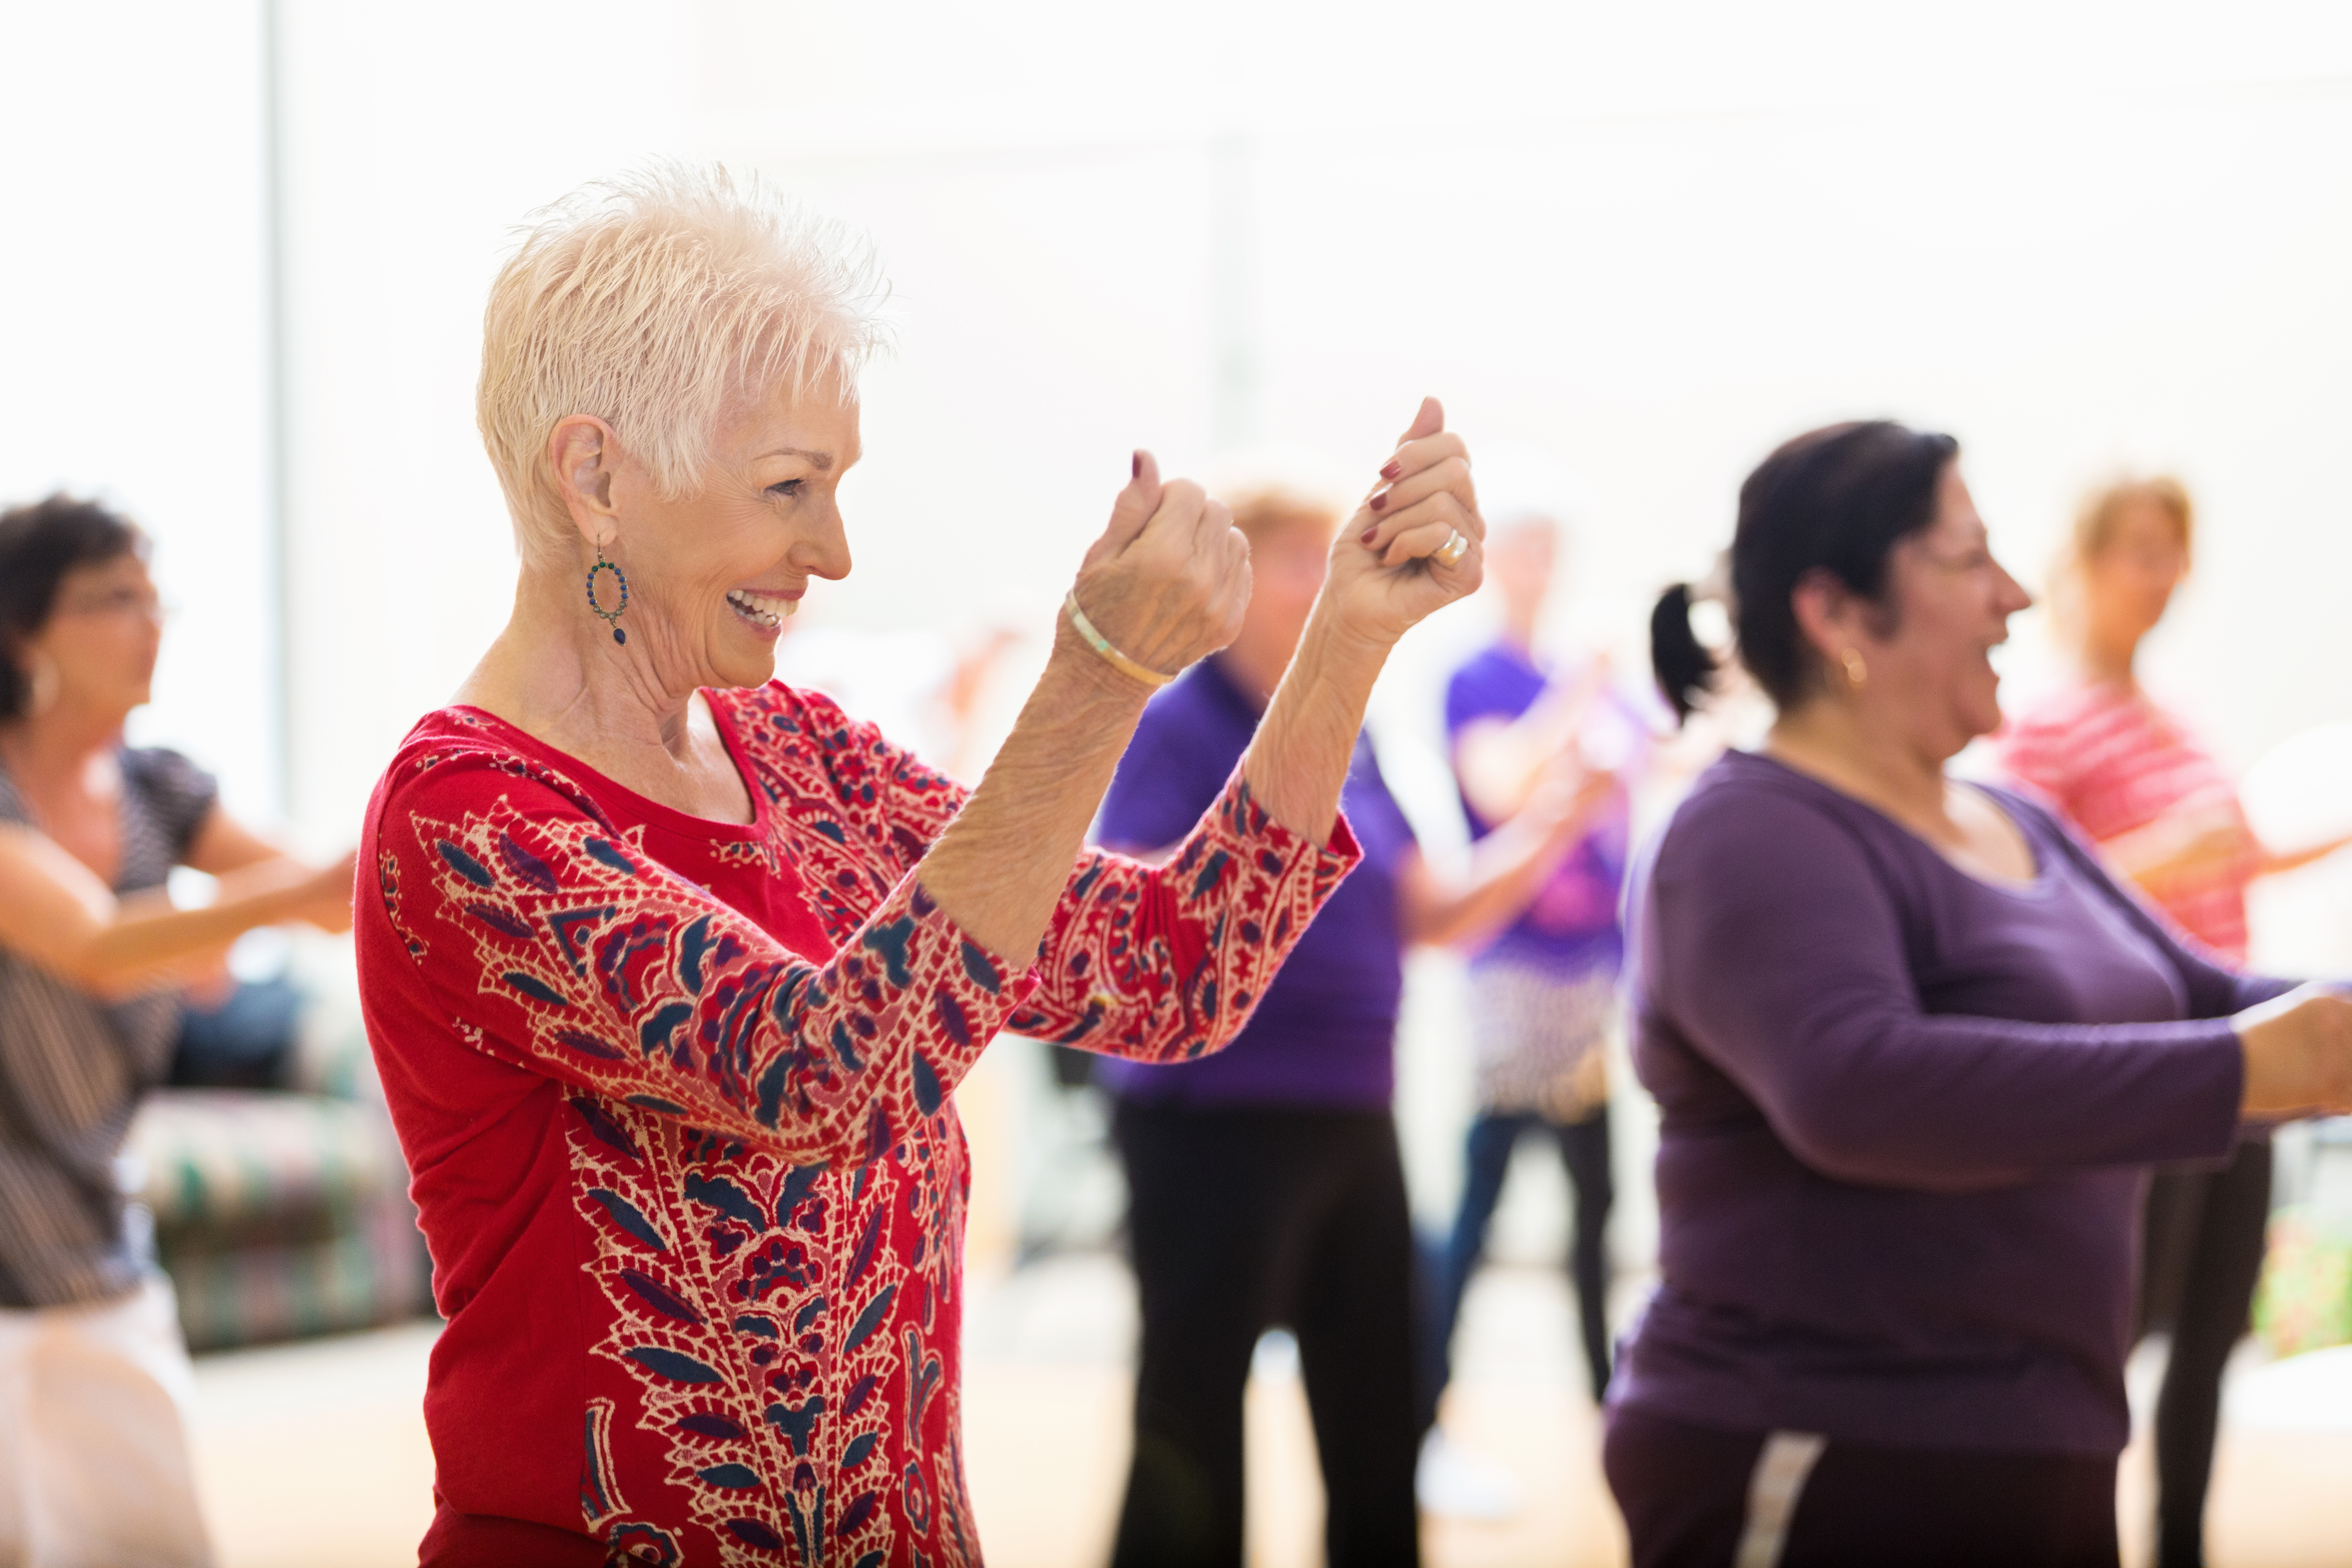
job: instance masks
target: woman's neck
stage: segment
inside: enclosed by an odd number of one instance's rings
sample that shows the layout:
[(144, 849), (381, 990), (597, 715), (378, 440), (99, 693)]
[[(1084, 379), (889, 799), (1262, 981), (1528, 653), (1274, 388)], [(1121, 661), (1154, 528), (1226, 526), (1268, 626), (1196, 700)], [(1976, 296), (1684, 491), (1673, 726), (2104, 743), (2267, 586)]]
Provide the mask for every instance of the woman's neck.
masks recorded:
[(110, 756), (121, 743), (127, 713), (93, 711), (61, 703), (41, 715), (16, 719), (0, 725), (0, 758), (19, 784), (38, 794), (82, 788), (92, 774), (92, 765)]
[(604, 624), (576, 615), (576, 592), (526, 570), (509, 623), (456, 694), (455, 700), (488, 710), (567, 752), (591, 761), (606, 752), (643, 756), (650, 746), (683, 761), (688, 750), (688, 716), (694, 690), (671, 691), (657, 679), (658, 658), (644, 626), (630, 645), (614, 645)]
[(1867, 722), (1852, 703), (1822, 696), (1780, 715), (1769, 732), (1765, 748), (1767, 754), (1913, 825), (1928, 829), (1948, 821), (1945, 758), (1931, 756), (1896, 734)]
[(2110, 684), (2130, 689), (2136, 688), (2136, 658), (2140, 638), (2111, 634), (2104, 635), (2095, 627), (2084, 634), (2076, 651), (2082, 672), (2087, 679), (2099, 684)]
[(509, 624), (456, 693), (454, 700), (487, 710), (639, 795), (692, 816), (737, 824), (756, 820), (756, 806), (709, 712), (697, 716), (694, 686), (664, 681), (663, 668), (689, 668), (672, 647), (663, 647), (665, 632), (650, 615), (633, 626), (628, 643), (614, 645), (604, 624), (580, 614), (576, 578), (525, 571)]

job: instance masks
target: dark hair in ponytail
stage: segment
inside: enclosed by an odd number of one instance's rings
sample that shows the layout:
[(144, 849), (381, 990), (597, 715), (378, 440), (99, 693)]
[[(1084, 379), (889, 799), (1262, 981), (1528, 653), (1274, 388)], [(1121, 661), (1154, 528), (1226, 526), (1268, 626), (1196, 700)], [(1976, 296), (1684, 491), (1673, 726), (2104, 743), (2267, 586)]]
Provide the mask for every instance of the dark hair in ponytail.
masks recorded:
[[(1898, 542), (1934, 521), (1939, 480), (1958, 452), (1958, 443), (1947, 435), (1916, 431), (1889, 420), (1833, 425), (1794, 437), (1772, 452), (1741, 485), (1737, 529), (1730, 552), (1730, 590), (1739, 658), (1778, 706), (1786, 709), (1802, 700), (1817, 676), (1818, 657), (1807, 645), (1794, 613), (1791, 595), (1809, 574), (1825, 570), (1860, 598), (1884, 602), (1888, 555)], [(1653, 655), (1662, 689), (1682, 715), (1707, 687), (1715, 664), (1688, 627), (1688, 590), (1669, 590), (1652, 616)]]
[(1650, 623), (1652, 659), (1658, 688), (1673, 708), (1678, 723), (1687, 719), (1706, 694), (1713, 691), (1719, 670), (1716, 656), (1696, 637), (1689, 620), (1694, 594), (1688, 584), (1677, 584), (1665, 590), (1654, 608)]

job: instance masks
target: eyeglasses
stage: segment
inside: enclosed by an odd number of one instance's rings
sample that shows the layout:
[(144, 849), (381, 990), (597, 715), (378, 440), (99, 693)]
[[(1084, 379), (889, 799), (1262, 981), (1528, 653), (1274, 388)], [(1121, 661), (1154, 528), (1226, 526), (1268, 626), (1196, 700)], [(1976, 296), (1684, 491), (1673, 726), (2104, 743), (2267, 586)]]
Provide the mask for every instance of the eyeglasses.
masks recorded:
[(1988, 547), (1982, 545), (1947, 554), (1922, 547), (1919, 554), (1932, 565), (1942, 571), (1955, 574), (1989, 574), (1999, 570), (1998, 563)]
[(96, 595), (62, 601), (54, 612), (62, 616), (130, 618), (136, 615), (161, 626), (175, 614), (178, 606), (168, 603), (151, 589), (124, 587)]

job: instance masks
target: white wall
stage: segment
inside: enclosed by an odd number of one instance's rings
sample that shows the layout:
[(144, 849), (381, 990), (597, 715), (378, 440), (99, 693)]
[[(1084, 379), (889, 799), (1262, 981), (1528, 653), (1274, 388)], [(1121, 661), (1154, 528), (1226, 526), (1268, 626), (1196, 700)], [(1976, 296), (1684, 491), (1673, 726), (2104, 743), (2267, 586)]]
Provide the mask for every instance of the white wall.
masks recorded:
[(181, 609), (170, 628), (152, 708), (138, 717), (137, 738), (182, 746), (221, 773), (229, 800), (264, 818), (278, 808), (272, 711), (273, 640), (266, 617), (268, 463), (259, 27), (252, 3), (128, 3), (0, 7), (0, 58), (8, 67), (0, 96), (0, 504), (16, 504), (63, 489), (122, 508), (154, 537), (161, 588)]
[(1043, 7), (908, 28), (868, 11), (828, 13), (828, 73), (813, 98), (761, 105), (752, 84), (800, 34), (791, 18), (748, 29), (706, 117), (709, 142), (783, 174), (877, 234), (909, 312), (904, 355), (876, 377), (866, 531), (879, 572), (817, 597), (813, 614), (919, 620), (1040, 595), (1090, 525), (1128, 439), (1199, 462), (1214, 419), (1211, 145), (1237, 128), (1255, 142), (1258, 431), (1369, 465), (1424, 388), (1446, 395), (1463, 428), (1548, 447), (1584, 477), (1591, 495), (1565, 619), (1633, 653), (1650, 597), (1667, 577), (1698, 572), (1727, 535), (1736, 482), (1775, 440), (1832, 416), (1887, 413), (1955, 431), (2004, 552), (2037, 576), (2080, 486), (2126, 460), (2178, 468), (2205, 503), (2203, 568), (2154, 665), (2237, 761), (2351, 703), (2352, 626), (2336, 611), (2352, 550), (2338, 464), (2352, 395), (2335, 370), (2352, 343), (2352, 33), (2340, 8), (2244, 8), (1996, 7), (1925, 9), (1697, 6), (1632, 20), (1592, 7), (1475, 7), (1435, 23), (1402, 9), (1350, 13), (1344, 31), (1318, 28), (1301, 8), (1187, 7), (1085, 23)]
[(446, 699), (504, 619), (514, 567), (502, 504), (472, 424), (481, 307), (510, 228), (537, 205), (649, 150), (672, 150), (682, 121), (672, 8), (605, 0), (551, 6), (430, 0), (392, 7), (357, 7), (330, 0), (280, 0), (289, 249), (289, 480), (293, 770), (296, 809), (310, 833), (352, 837), (373, 780), (414, 720)]
[[(1629, 644), (1657, 584), (1699, 568), (1725, 533), (1736, 479), (1773, 440), (1822, 417), (1884, 410), (1955, 430), (2004, 550), (2036, 569), (2078, 484), (2122, 458), (2177, 466), (2199, 489), (2209, 522), (2200, 576), (2156, 665), (2236, 761), (2352, 704), (2340, 596), (2352, 544), (2336, 466), (2352, 397), (2338, 370), (2352, 344), (2352, 13), (2335, 5), (1674, 6), (1368, 6), (748, 4), (425, 4), (387, 11), (284, 0), (294, 807), (315, 836), (345, 831), (386, 751), (415, 715), (444, 696), (501, 617), (512, 561), (469, 411), (479, 302), (511, 223), (582, 178), (649, 153), (715, 153), (761, 167), (874, 233), (896, 279), (901, 348), (868, 382), (868, 464), (849, 490), (861, 569), (810, 615), (879, 626), (1042, 622), (1134, 443), (1196, 466), (1235, 422), (1369, 464), (1423, 389), (1445, 394), (1464, 428), (1549, 447), (1591, 491), (1565, 623)], [(9, 12), (0, 165), (0, 496), (68, 484), (112, 495), (149, 522), (182, 618), (145, 731), (194, 745), (266, 810), (270, 798), (258, 6), (116, 4)], [(1221, 290), (1219, 140), (1244, 146), (1255, 300)], [(1255, 330), (1248, 397), (1219, 368), (1238, 321)]]
[[(760, 168), (875, 236), (895, 280), (900, 346), (866, 381), (866, 462), (846, 489), (858, 574), (812, 596), (810, 623), (961, 635), (1007, 621), (1039, 633), (1137, 444), (1191, 468), (1236, 432), (1318, 447), (1369, 471), (1423, 391), (1444, 395), (1460, 428), (1548, 448), (1588, 491), (1557, 630), (1637, 653), (1643, 616), (1663, 581), (1699, 572), (1727, 536), (1738, 479), (1778, 439), (1826, 418), (1885, 412), (1954, 431), (2003, 552), (2036, 574), (2080, 485), (2122, 460), (2176, 468), (2205, 509), (2199, 577), (2154, 652), (2154, 674), (2240, 764), (2312, 721), (2352, 716), (2352, 508), (2343, 473), (2352, 405), (2352, 7), (2328, 4), (998, 4), (426, 0), (394, 8), (281, 0), (292, 815), (316, 846), (344, 840), (399, 734), (452, 689), (504, 616), (513, 558), (470, 411), (481, 301), (512, 224), (576, 183), (652, 153), (717, 156)], [(0, 499), (67, 485), (120, 500), (155, 531), (166, 590), (184, 604), (142, 734), (186, 745), (260, 815), (274, 808), (259, 0), (100, 1), (1, 12)], [(1381, 698), (1391, 768), (1437, 838), (1451, 831), (1443, 777), (1423, 751), (1436, 679), (1484, 613), (1472, 605), (1414, 636)], [(1423, 1173), (1446, 1170), (1447, 980), (1426, 966), (1407, 1046)], [(2029, 616), (2012, 665), (2047, 663)]]

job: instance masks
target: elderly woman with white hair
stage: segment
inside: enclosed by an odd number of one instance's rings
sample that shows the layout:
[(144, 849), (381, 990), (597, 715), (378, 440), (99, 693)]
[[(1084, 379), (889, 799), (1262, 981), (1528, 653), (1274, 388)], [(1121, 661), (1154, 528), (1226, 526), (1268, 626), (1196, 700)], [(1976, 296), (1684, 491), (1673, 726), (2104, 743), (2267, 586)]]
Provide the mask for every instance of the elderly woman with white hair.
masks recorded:
[(425, 1404), (437, 1464), (426, 1563), (976, 1563), (957, 1405), (966, 1152), (950, 1096), (993, 1034), (1004, 1028), (1142, 1060), (1189, 1059), (1228, 1042), (1358, 852), (1337, 805), (1369, 689), (1398, 637), (1479, 582), (1481, 532), (1463, 446), (1426, 403), (1339, 544), (1303, 644), (1226, 788), (1164, 867), (1085, 849), (1084, 835), (1149, 695), (1235, 633), (1250, 586), (1248, 550), (1223, 508), (1141, 454), (1079, 567), (1041, 682), (978, 789), (967, 792), (821, 698), (771, 680), (777, 631), (811, 584), (851, 568), (836, 487), (859, 453), (855, 372), (875, 340), (870, 274), (834, 237), (718, 174), (667, 168), (589, 188), (546, 213), (492, 286), (478, 416), (516, 525), (522, 563), (512, 619), (448, 706), (411, 731), (371, 802), (363, 853), (380, 893), (359, 914), (359, 958), (370, 1032), (414, 1178), (445, 1315)]

